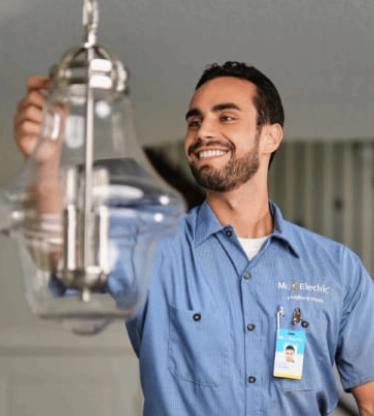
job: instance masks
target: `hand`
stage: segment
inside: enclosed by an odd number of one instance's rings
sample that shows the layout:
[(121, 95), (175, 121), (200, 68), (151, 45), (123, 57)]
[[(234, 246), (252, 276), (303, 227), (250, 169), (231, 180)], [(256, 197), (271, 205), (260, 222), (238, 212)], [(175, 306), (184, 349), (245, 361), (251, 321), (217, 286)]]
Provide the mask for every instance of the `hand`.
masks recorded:
[(41, 76), (31, 76), (27, 82), (27, 94), (18, 104), (16, 113), (14, 117), (14, 138), (22, 154), (27, 158), (31, 155), (34, 150), (41, 131), (43, 114), (43, 107), (46, 101), (46, 90), (49, 85), (49, 79)]
[(39, 166), (38, 174), (42, 176), (47, 177), (58, 170), (62, 147), (65, 137), (65, 132), (66, 124), (69, 112), (67, 105), (61, 103), (49, 104), (48, 111), (44, 115), (44, 108), (47, 101), (47, 96), (46, 91), (50, 82), (49, 78), (38, 76), (31, 76), (27, 82), (27, 94), (19, 103), (17, 107), (17, 111), (14, 117), (14, 138), (23, 155), (28, 159), (33, 153), (39, 140), (41, 133), (45, 140), (39, 143), (38, 151), (35, 160)]
[[(60, 178), (59, 166), (68, 110), (66, 106), (62, 104), (49, 105), (49, 111), (51, 115), (44, 120), (43, 142), (40, 143), (35, 162), (29, 176), (29, 183), (27, 184), (28, 204), (29, 208), (35, 208), (37, 213), (56, 213), (61, 211)], [(49, 85), (49, 78), (38, 76), (31, 76), (27, 82), (27, 92), (25, 96), (18, 104), (16, 113), (14, 117), (14, 139), (24, 157), (28, 159), (33, 153), (42, 131), (44, 112), (44, 107), (47, 101), (47, 89)]]

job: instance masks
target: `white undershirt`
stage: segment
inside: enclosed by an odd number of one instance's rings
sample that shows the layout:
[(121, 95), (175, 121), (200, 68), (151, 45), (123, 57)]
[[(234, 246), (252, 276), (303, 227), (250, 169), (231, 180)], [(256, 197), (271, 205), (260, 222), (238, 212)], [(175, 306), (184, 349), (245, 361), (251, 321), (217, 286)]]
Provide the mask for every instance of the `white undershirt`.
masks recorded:
[(252, 260), (259, 252), (264, 243), (266, 242), (269, 237), (270, 236), (264, 236), (266, 237), (256, 238), (240, 238), (238, 239), (249, 260)]

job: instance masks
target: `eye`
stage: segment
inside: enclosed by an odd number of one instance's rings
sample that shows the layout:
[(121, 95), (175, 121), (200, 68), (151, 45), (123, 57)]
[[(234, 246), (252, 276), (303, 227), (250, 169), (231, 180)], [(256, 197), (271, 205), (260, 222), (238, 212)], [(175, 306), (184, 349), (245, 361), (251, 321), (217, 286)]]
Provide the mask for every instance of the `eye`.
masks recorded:
[(221, 115), (220, 117), (220, 121), (224, 122), (228, 122), (233, 121), (236, 119), (232, 116), (228, 115)]
[(192, 120), (188, 120), (187, 124), (188, 128), (193, 129), (193, 128), (197, 128), (201, 126), (201, 120), (199, 119), (190, 119)]

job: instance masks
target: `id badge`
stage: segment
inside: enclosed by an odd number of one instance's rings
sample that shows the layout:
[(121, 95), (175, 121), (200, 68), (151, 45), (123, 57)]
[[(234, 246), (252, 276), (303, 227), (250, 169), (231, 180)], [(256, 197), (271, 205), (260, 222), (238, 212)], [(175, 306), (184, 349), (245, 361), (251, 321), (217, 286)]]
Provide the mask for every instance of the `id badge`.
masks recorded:
[(293, 379), (302, 379), (304, 354), (306, 339), (305, 331), (282, 329), (277, 330), (276, 348), (273, 373), (274, 377), (277, 377)]

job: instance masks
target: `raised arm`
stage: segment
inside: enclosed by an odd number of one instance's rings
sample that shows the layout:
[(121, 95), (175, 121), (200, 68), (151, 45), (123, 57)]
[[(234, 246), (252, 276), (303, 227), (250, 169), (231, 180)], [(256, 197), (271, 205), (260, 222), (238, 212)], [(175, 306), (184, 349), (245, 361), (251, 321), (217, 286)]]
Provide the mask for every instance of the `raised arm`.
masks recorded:
[(67, 107), (63, 105), (55, 105), (49, 107), (50, 116), (45, 118), (43, 126), (43, 109), (47, 99), (46, 94), (50, 79), (40, 76), (31, 76), (27, 82), (27, 92), (25, 96), (18, 104), (14, 120), (14, 139), (26, 160), (33, 154), (43, 127), (43, 136), (46, 140), (40, 143), (34, 160), (35, 164), (31, 172), (30, 181), (27, 188), (28, 196), (27, 204), (40, 214), (62, 212), (61, 200), (59, 166), (65, 131), (65, 123), (67, 115)]
[[(43, 134), (47, 140), (38, 144), (38, 150), (32, 163), (32, 167), (28, 172), (28, 181), (26, 188), (25, 208), (39, 216), (40, 226), (44, 229), (43, 223), (47, 220), (51, 221), (52, 216), (56, 215), (56, 225), (62, 213), (61, 189), (59, 168), (62, 145), (64, 138), (64, 128), (59, 128), (57, 137), (52, 140), (48, 140), (51, 131), (57, 131), (51, 126), (44, 126)], [(46, 90), (49, 84), (49, 79), (41, 76), (31, 76), (27, 82), (27, 93), (18, 103), (14, 117), (14, 139), (23, 156), (28, 160), (36, 148), (43, 126), (44, 109), (47, 99)], [(30, 254), (39, 268), (49, 267), (52, 271), (56, 269), (61, 255), (61, 247), (55, 246), (53, 250), (48, 249), (48, 255), (41, 256), (48, 261), (40, 262), (41, 250), (36, 240), (30, 240), (28, 247)], [(66, 110), (60, 106), (56, 106), (52, 109), (60, 115), (59, 120), (66, 120)], [(50, 237), (60, 237), (62, 231), (53, 230)], [(24, 234), (28, 235), (27, 226)], [(32, 227), (36, 227), (35, 220)], [(43, 231), (47, 237), (47, 231)], [(61, 122), (61, 126), (65, 123)]]

